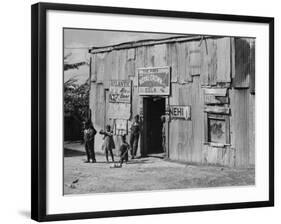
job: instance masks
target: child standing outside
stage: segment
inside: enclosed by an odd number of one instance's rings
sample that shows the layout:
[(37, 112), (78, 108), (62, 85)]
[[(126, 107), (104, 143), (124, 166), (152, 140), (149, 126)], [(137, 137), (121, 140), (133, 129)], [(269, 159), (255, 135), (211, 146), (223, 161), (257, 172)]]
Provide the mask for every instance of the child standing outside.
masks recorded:
[(84, 133), (84, 137), (85, 149), (87, 157), (87, 161), (85, 161), (89, 163), (91, 159), (93, 164), (95, 162), (96, 162), (95, 156), (94, 145), (94, 141), (96, 133), (96, 131), (91, 123), (91, 122), (88, 121), (85, 125)]
[(120, 149), (120, 164), (124, 164), (123, 163), (124, 160), (127, 164), (128, 160), (128, 152), (130, 147), (128, 143), (126, 141), (126, 135), (122, 135), (121, 137), (121, 141), (122, 141), (119, 151)]
[(105, 131), (103, 130), (100, 131), (100, 134), (104, 135), (103, 139), (104, 139), (103, 145), (102, 146), (102, 150), (105, 150), (106, 160), (108, 162), (109, 162), (108, 157), (108, 153), (110, 153), (112, 160), (113, 163), (114, 161), (114, 156), (112, 150), (113, 148), (114, 150), (115, 146), (113, 138), (113, 133), (111, 129), (110, 125), (106, 125), (106, 129)]
[(134, 159), (137, 153), (138, 144), (140, 132), (140, 126), (139, 115), (136, 115), (134, 118), (134, 120), (131, 126), (130, 144), (131, 149), (131, 153), (132, 159)]

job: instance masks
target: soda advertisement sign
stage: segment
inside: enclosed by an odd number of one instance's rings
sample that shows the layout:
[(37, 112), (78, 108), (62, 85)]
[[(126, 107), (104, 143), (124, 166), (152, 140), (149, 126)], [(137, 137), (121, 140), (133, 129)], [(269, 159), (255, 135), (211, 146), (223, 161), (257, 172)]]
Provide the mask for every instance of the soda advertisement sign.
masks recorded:
[(139, 68), (138, 71), (138, 87), (139, 95), (170, 95), (170, 67), (152, 67), (150, 68)]
[(125, 103), (130, 104), (131, 102), (131, 80), (111, 80), (110, 84), (109, 93), (109, 102), (112, 103)]
[(191, 110), (190, 106), (170, 106), (170, 111), (172, 120), (173, 119), (181, 119), (190, 120), (191, 118)]

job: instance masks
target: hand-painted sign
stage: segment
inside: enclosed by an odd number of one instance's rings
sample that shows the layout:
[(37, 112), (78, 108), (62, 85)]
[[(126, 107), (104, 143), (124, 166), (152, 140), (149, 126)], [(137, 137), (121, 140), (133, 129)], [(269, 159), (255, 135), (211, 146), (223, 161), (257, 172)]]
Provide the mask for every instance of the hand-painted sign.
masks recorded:
[(111, 119), (130, 119), (131, 113), (131, 104), (125, 103), (109, 103), (108, 116)]
[(170, 67), (153, 67), (151, 68), (139, 68), (138, 71), (138, 87), (139, 95), (170, 95)]
[(170, 106), (170, 111), (172, 120), (173, 119), (182, 119), (189, 120), (191, 117), (191, 110), (190, 106)]
[(112, 103), (126, 103), (130, 104), (131, 102), (131, 80), (111, 80), (110, 84), (109, 93), (109, 102)]
[(115, 122), (115, 134), (118, 135), (127, 135), (128, 133), (128, 127), (127, 120), (121, 119), (116, 119)]

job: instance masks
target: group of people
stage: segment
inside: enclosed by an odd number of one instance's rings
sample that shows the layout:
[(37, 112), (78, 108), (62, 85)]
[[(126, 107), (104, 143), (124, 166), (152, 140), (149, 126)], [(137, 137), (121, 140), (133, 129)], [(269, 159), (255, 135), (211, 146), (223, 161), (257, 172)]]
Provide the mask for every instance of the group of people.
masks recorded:
[[(131, 153), (131, 158), (133, 159), (136, 157), (137, 151), (140, 132), (140, 124), (139, 115), (136, 115), (130, 129), (131, 131), (129, 145), (126, 140), (126, 135), (121, 135), (121, 144), (119, 149), (120, 153), (120, 163), (128, 162), (129, 156), (129, 150)], [(84, 136), (85, 149), (87, 158), (86, 162), (90, 162), (95, 163), (96, 161), (95, 155), (94, 144), (95, 136), (97, 133), (91, 121), (85, 123)], [(106, 161), (109, 162), (108, 156), (110, 155), (113, 162), (114, 162), (114, 155), (112, 150), (115, 149), (115, 144), (113, 138), (113, 131), (110, 125), (106, 125), (105, 130), (100, 130), (99, 134), (103, 135), (103, 139), (102, 150), (105, 151)]]

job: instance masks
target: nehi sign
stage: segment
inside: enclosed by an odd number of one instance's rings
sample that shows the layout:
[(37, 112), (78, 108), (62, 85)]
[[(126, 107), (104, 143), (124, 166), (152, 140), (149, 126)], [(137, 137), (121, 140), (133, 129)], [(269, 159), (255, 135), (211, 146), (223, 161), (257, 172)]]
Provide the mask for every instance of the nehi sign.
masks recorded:
[(170, 108), (170, 112), (172, 120), (173, 119), (181, 119), (190, 120), (191, 118), (191, 110), (190, 106), (174, 106), (176, 105), (172, 106), (171, 104)]

